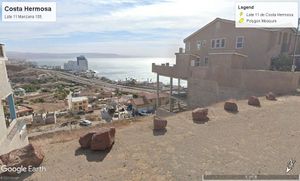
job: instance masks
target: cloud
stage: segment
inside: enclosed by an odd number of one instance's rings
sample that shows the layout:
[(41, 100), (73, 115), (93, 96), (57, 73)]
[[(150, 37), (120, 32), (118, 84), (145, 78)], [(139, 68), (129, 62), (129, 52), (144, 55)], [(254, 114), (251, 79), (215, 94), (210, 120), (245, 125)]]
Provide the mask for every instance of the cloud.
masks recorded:
[[(144, 47), (145, 51), (139, 48), (140, 51), (149, 53), (149, 47), (154, 45), (152, 41), (156, 41), (160, 48), (165, 50), (158, 50), (157, 46), (151, 48), (151, 53), (162, 52), (167, 52), (170, 48), (170, 44), (174, 46), (172, 49), (181, 44), (183, 39), (191, 33), (219, 16), (232, 19), (233, 18), (234, 0), (167, 0), (109, 0), (62, 0), (57, 2), (57, 22), (53, 23), (7, 23), (1, 22), (0, 35), (0, 40), (6, 43), (13, 45), (12, 49), (28, 51), (33, 49), (34, 45), (31, 47), (16, 47), (19, 43), (26, 41), (30, 44), (30, 42), (35, 42), (37, 52), (39, 48), (48, 46), (50, 51), (58, 48), (53, 47), (63, 47), (64, 50), (78, 50), (75, 45), (81, 43), (80, 35), (84, 34), (93, 36), (97, 33), (102, 34), (105, 40), (101, 40), (101, 37), (94, 38), (89, 38), (92, 44), (103, 47), (101, 43), (105, 43), (112, 46), (110, 51), (106, 48), (107, 52), (118, 51), (113, 53), (124, 52), (124, 44), (131, 42), (129, 46), (137, 47), (133, 44), (139, 42), (139, 47)], [(119, 42), (119, 39), (126, 42), (125, 43)], [(135, 53), (137, 51), (131, 51), (129, 54)], [(49, 40), (55, 38), (55, 42)], [(123, 32), (122, 37), (119, 32)], [(66, 49), (66, 45), (71, 46)], [(122, 46), (117, 45), (122, 44)]]

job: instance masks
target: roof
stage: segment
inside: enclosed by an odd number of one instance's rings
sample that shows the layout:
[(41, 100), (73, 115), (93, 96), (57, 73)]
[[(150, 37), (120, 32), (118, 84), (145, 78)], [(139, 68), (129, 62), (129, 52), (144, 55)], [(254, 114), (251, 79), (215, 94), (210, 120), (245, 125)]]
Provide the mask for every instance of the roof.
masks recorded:
[[(218, 18), (215, 19), (198, 30), (190, 35), (186, 38), (185, 37), (184, 42), (188, 39), (192, 38), (194, 36), (204, 29), (211, 25), (212, 24), (218, 21), (226, 23), (230, 23), (235, 25), (235, 21), (226, 19)], [(295, 32), (297, 31), (296, 28), (253, 28), (251, 29), (255, 29), (267, 31), (280, 31), (284, 29), (293, 29), (291, 30)]]
[(86, 101), (89, 99), (86, 97), (72, 97), (72, 102), (79, 102)]
[(24, 106), (17, 106), (17, 113), (22, 113), (31, 112), (34, 110), (32, 108)]
[(142, 98), (135, 98), (131, 100), (131, 103), (137, 106), (140, 106), (145, 105), (144, 99)]

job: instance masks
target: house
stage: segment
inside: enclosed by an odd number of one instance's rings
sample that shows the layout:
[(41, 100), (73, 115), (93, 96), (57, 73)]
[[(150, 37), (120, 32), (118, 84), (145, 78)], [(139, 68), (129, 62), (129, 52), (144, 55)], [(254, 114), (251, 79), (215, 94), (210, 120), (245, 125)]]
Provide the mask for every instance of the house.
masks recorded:
[(28, 140), (26, 128), (26, 122), (21, 118), (17, 119), (17, 116), (14, 101), (13, 93), (8, 78), (5, 63), (7, 60), (4, 49), (4, 45), (0, 43), (0, 101), (0, 155), (7, 153), (11, 151), (25, 146), (29, 143)]
[[(129, 99), (128, 104), (133, 106), (132, 107), (133, 109), (139, 112), (144, 111), (149, 112), (153, 112), (156, 108), (157, 99), (157, 95), (155, 93), (143, 92), (141, 93), (140, 93), (138, 98), (135, 98)], [(159, 99), (160, 105), (165, 105), (169, 103), (169, 95), (164, 93), (163, 93), (159, 95)]]
[(67, 98), (69, 110), (73, 111), (71, 112), (75, 112), (77, 113), (82, 111), (87, 112), (89, 111), (89, 108), (88, 97), (72, 97), (71, 93), (70, 93)]
[[(236, 28), (234, 21), (218, 18), (216, 19), (184, 39), (185, 47), (185, 53), (191, 56), (190, 58), (194, 60), (191, 64), (195, 66), (207, 65), (210, 54), (225, 53), (235, 52), (247, 56), (247, 58), (244, 63), (243, 68), (248, 69), (258, 69), (269, 70), (271, 62), (271, 58), (276, 57), (280, 54), (284, 53), (289, 54), (293, 53), (296, 29), (292, 28), (251, 28)], [(178, 58), (186, 58), (180, 54), (177, 54)]]
[(31, 107), (25, 106), (18, 106), (16, 107), (17, 113), (16, 111), (17, 117), (19, 117), (28, 116), (33, 114), (33, 109)]
[[(146, 101), (154, 107), (156, 106), (157, 98), (157, 94), (155, 93), (145, 92), (143, 92), (139, 94), (139, 97), (143, 97)], [(161, 93), (160, 95), (159, 93), (159, 101), (161, 105), (167, 105), (169, 102), (169, 95), (165, 93)]]
[[(152, 64), (152, 72), (157, 73), (157, 83), (159, 80), (160, 76), (165, 76), (170, 78), (170, 100), (175, 100), (173, 92), (173, 80), (178, 79), (178, 87), (180, 87), (180, 80), (187, 80), (187, 86), (185, 100), (179, 99), (175, 99), (181, 101), (185, 101), (189, 107), (205, 106), (212, 103), (231, 98), (245, 98), (251, 95), (263, 95), (270, 91), (281, 94), (290, 93), (296, 90), (298, 86), (299, 74), (288, 72), (268, 71), (271, 63), (271, 59), (281, 54), (291, 55), (295, 44), (296, 30), (293, 28), (267, 28), (235, 28), (235, 21), (217, 18), (186, 38), (184, 39), (185, 49), (179, 47), (179, 52), (175, 53), (176, 57), (176, 65), (171, 65), (168, 63), (160, 65)], [(296, 48), (298, 56), (300, 52), (300, 42)], [(161, 94), (160, 88), (158, 83), (157, 88), (157, 95)], [(172, 112), (173, 103), (171, 102), (169, 107)], [(159, 106), (159, 101), (156, 105)]]
[(132, 105), (132, 109), (136, 111), (137, 112), (142, 112), (147, 111), (145, 112), (151, 111), (155, 108), (144, 99), (146, 98), (141, 97), (139, 98), (135, 98), (128, 101), (128, 104), (131, 105)]
[(38, 114), (34, 114), (33, 117), (32, 125), (42, 125), (51, 124), (55, 124), (57, 119), (56, 114), (56, 112), (49, 112), (51, 113), (46, 112), (48, 113)]

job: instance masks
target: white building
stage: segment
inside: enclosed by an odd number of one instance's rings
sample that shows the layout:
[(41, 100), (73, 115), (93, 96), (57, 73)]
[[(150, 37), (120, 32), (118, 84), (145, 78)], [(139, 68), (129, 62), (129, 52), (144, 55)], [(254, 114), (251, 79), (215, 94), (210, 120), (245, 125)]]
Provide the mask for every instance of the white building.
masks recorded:
[(87, 57), (85, 57), (81, 55), (82, 56), (77, 57), (77, 61), (68, 61), (68, 62), (64, 64), (64, 70), (73, 71), (79, 72), (83, 72), (88, 70), (88, 62), (86, 58)]
[(26, 128), (26, 122), (21, 118), (17, 118), (13, 95), (12, 91), (11, 86), (8, 79), (5, 63), (7, 60), (4, 49), (4, 45), (0, 43), (0, 101), (0, 155), (7, 153), (11, 151), (25, 146), (29, 143), (28, 140)]

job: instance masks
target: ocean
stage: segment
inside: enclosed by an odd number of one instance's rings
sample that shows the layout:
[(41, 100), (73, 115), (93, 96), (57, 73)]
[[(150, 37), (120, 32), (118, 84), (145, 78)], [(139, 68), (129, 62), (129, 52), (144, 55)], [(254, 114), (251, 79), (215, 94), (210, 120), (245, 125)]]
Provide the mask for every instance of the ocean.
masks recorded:
[[(158, 64), (167, 63), (171, 65), (175, 64), (175, 58), (89, 58), (87, 57), (89, 65), (89, 69), (96, 71), (98, 76), (106, 77), (112, 80), (124, 80), (127, 78), (133, 78), (139, 81), (156, 82), (156, 74), (151, 72), (152, 67), (152, 63)], [(32, 59), (28, 61), (32, 61), (37, 62), (38, 65), (59, 66), (63, 66), (64, 63), (71, 59)], [(170, 84), (169, 83), (170, 78), (161, 76), (160, 81), (166, 84)], [(186, 84), (183, 80), (182, 85)], [(175, 80), (174, 82), (175, 86), (176, 84)]]

